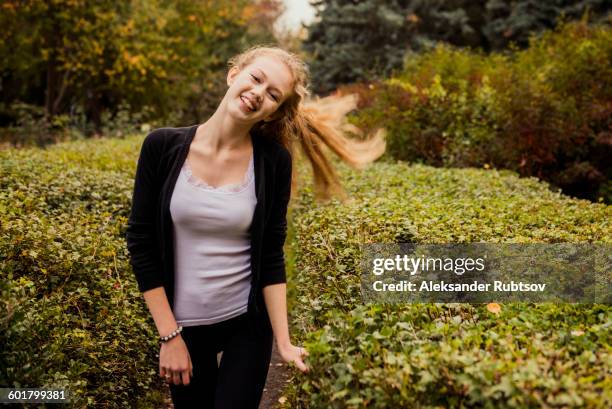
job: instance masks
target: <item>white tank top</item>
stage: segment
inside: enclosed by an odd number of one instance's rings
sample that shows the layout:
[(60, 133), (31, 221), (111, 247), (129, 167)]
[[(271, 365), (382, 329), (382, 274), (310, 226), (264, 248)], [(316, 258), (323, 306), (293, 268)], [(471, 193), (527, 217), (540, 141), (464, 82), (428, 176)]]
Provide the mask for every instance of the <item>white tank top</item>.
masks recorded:
[(178, 324), (184, 326), (207, 325), (223, 321), (237, 316), (247, 311), (248, 300), (251, 284), (250, 236), (249, 231), (257, 201), (255, 190), (253, 154), (248, 169), (241, 183), (226, 185), (215, 188), (193, 175), (186, 159), (175, 186), (170, 203), (170, 211), (173, 223), (175, 264), (174, 314)]

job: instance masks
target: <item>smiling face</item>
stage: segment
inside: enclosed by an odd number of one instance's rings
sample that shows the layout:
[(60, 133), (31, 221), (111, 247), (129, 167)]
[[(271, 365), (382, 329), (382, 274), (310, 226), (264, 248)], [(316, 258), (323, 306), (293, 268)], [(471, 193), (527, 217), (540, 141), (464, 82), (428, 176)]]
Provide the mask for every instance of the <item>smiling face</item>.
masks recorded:
[(293, 83), (293, 78), (290, 70), (283, 62), (273, 56), (260, 56), (241, 70), (236, 67), (232, 67), (228, 74), (227, 80), (229, 87), (226, 95), (228, 99), (228, 110), (240, 121), (245, 121), (253, 124), (263, 120), (269, 120), (273, 118), (276, 111), (291, 94)]

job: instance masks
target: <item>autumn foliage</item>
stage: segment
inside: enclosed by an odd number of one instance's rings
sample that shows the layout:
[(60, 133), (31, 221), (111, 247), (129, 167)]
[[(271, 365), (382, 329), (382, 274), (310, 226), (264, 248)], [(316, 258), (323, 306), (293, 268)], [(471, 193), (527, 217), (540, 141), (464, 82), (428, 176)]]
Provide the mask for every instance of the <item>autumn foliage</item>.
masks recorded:
[(82, 117), (86, 123), (93, 122), (98, 131), (106, 113), (114, 116), (121, 106), (130, 113), (150, 111), (147, 119), (158, 119), (192, 121), (210, 112), (222, 91), (224, 70), (228, 58), (250, 43), (271, 40), (271, 25), (280, 11), (278, 1), (240, 1), (136, 0), (130, 1), (40, 0), (18, 1), (2, 1), (0, 16), (0, 71), (2, 75), (2, 95), (0, 99), (0, 127), (14, 124), (19, 118), (14, 104), (18, 102), (44, 107), (40, 114), (50, 122), (51, 118), (64, 115), (73, 123)]
[(583, 22), (562, 25), (538, 38), (533, 37), (529, 48), (509, 54), (483, 54), (441, 45), (428, 53), (407, 56), (403, 72), (387, 80), (341, 88), (338, 93), (359, 93), (361, 111), (352, 119), (355, 124), (364, 128), (384, 126), (388, 132), (387, 146), (390, 158), (439, 166), (501, 168), (514, 170), (522, 176), (534, 176), (552, 183), (569, 195), (596, 200), (612, 201), (612, 189), (609, 181), (612, 174), (609, 158), (612, 154), (612, 31), (609, 26), (590, 26)]

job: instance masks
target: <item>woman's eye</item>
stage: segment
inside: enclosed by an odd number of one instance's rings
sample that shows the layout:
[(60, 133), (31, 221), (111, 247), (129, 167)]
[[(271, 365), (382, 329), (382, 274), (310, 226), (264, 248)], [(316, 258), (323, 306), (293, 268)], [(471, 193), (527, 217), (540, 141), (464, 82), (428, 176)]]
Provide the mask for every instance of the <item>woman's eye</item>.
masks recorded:
[[(250, 74), (254, 80), (255, 79), (258, 83), (260, 82), (259, 78), (255, 76), (252, 74)], [(275, 100), (273, 101), (278, 101), (278, 100), (273, 94), (269, 93), (269, 95)]]

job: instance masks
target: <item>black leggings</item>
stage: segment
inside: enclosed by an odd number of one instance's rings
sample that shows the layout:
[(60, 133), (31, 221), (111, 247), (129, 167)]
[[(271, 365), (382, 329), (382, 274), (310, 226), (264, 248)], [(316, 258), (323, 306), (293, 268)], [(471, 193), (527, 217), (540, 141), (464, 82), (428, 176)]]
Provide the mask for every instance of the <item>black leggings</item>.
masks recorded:
[[(263, 392), (271, 358), (273, 336), (270, 330), (265, 336), (257, 335), (246, 313), (242, 315), (216, 324), (185, 327), (181, 335), (185, 341), (193, 364), (193, 375), (188, 386), (170, 384), (170, 389), (175, 409), (192, 408), (207, 408), (216, 409), (227, 408), (238, 409), (242, 408), (257, 409)], [(217, 363), (217, 355), (219, 351), (223, 351), (219, 367)]]

